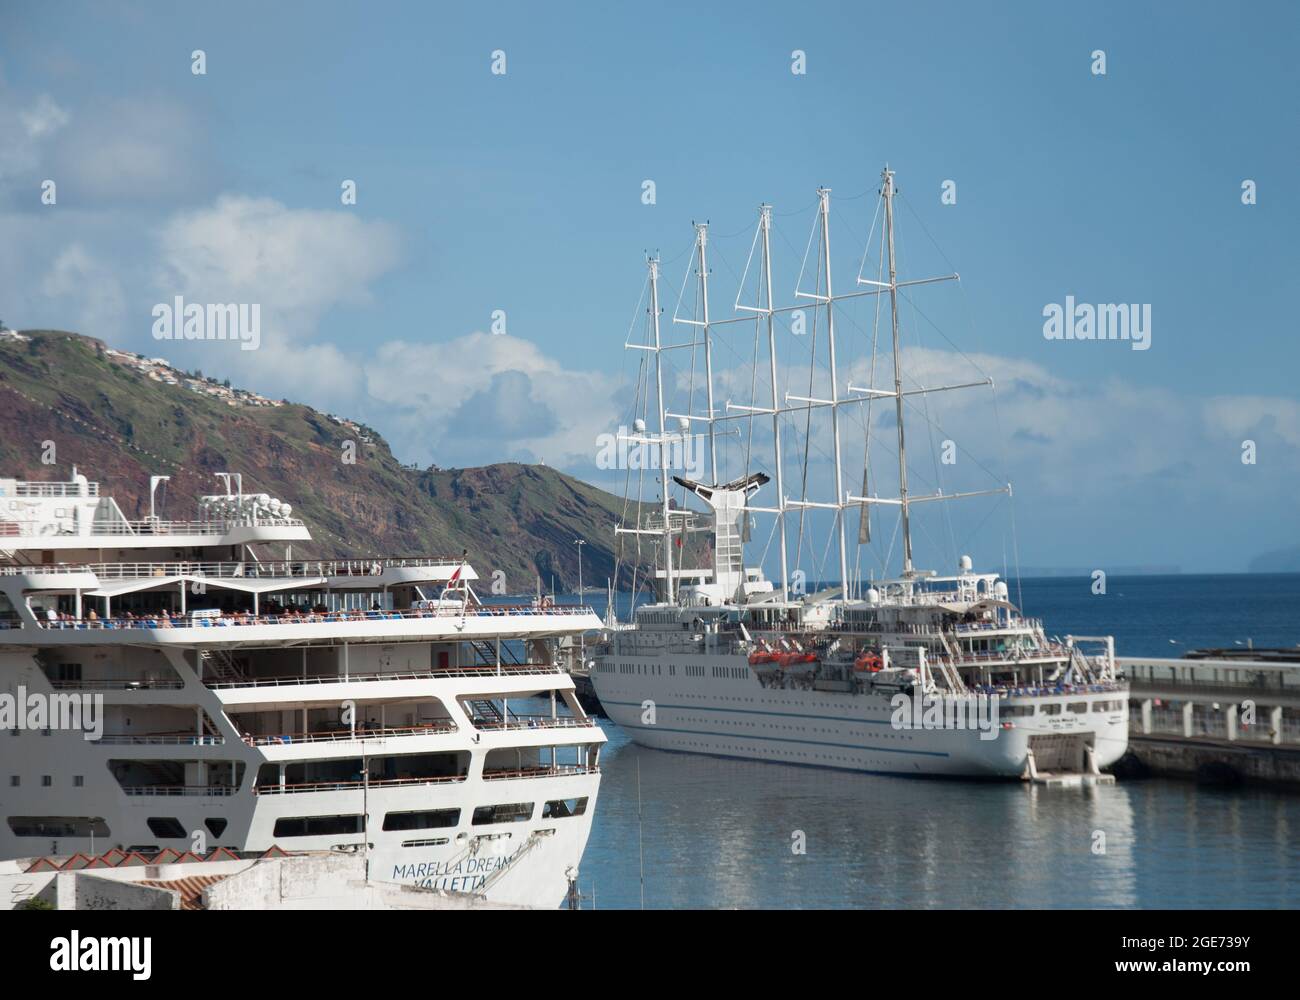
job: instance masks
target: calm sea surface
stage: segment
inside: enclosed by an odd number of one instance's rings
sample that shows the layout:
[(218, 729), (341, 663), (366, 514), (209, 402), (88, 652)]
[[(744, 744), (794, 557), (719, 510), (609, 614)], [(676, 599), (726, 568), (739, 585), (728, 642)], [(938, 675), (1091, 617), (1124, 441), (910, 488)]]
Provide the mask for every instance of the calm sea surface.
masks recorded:
[[(1157, 778), (1083, 790), (884, 777), (657, 751), (636, 747), (609, 722), (604, 772), (591, 840), (581, 867), (580, 886), (598, 908), (631, 907), (646, 907), (1187, 907), (1300, 907), (1300, 794), (1253, 790), (1218, 790)], [(1300, 576), (1189, 576), (1110, 578), (1106, 596), (1093, 596), (1087, 579), (1037, 579), (1023, 581), (1024, 611), (1045, 619), (1049, 634), (1115, 634), (1119, 655), (1179, 656), (1185, 649), (1209, 645), (1295, 646), (1300, 640)], [(806, 853), (791, 851), (800, 834)]]

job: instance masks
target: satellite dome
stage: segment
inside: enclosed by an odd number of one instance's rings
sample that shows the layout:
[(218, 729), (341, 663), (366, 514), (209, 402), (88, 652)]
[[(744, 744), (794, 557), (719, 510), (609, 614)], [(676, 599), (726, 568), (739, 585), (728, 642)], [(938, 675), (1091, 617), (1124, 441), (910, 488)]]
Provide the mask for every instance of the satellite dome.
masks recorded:
[(645, 432), (646, 427), (645, 420), (638, 418), (634, 420), (633, 426), (634, 432), (640, 434)]
[(959, 567), (962, 572), (970, 572), (974, 563), (969, 555), (962, 555), (959, 560)]

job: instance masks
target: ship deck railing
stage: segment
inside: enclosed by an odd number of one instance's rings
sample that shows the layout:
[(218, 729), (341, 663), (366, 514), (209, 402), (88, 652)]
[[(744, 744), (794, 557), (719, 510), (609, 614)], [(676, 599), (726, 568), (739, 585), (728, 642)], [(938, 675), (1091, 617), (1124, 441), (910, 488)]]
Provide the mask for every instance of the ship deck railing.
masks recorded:
[(1012, 622), (960, 622), (947, 627), (927, 624), (903, 622), (885, 624), (878, 622), (863, 622), (850, 620), (834, 623), (827, 631), (867, 633), (892, 633), (913, 635), (937, 636), (949, 631), (959, 634), (974, 634), (990, 632), (1033, 632), (1043, 629), (1042, 620), (1034, 618), (1018, 618)]
[(459, 730), (454, 720), (448, 719), (417, 726), (389, 727), (360, 727), (356, 729), (332, 730), (302, 733), (243, 735), (242, 740), (247, 746), (265, 746), (292, 745), (304, 743), (372, 740), (396, 737), (449, 734)]
[(478, 719), (473, 720), (476, 729), (484, 731), (497, 731), (560, 728), (584, 728), (594, 726), (594, 721), (589, 718), (582, 718), (570, 716), (561, 716), (533, 715), (519, 716), (512, 713), (509, 721)]
[(1079, 685), (1047, 686), (1036, 686), (1032, 685), (1014, 686), (1000, 685), (996, 686), (980, 685), (972, 685), (967, 688), (968, 693), (978, 695), (997, 695), (1003, 698), (1028, 697), (1070, 697), (1085, 694), (1108, 693), (1127, 693), (1127, 689), (1121, 684), (1110, 682), (1095, 682)]
[(483, 780), (529, 779), (599, 773), (599, 767), (575, 766), (542, 766), (531, 768), (520, 768), (504, 770), (483, 770)]
[(304, 560), (256, 562), (246, 561), (175, 561), (72, 563), (0, 566), (0, 575), (55, 574), (74, 574), (91, 573), (101, 579), (140, 579), (175, 576), (201, 576), (217, 578), (274, 578), (352, 576), (379, 576), (389, 569), (438, 567), (458, 567), (463, 563), (459, 557), (430, 556), (340, 560)]
[(234, 786), (222, 785), (143, 785), (141, 786), (123, 786), (122, 791), (129, 796), (181, 796), (212, 797), (228, 797), (237, 793), (238, 789)]
[(1003, 622), (960, 622), (951, 627), (958, 633), (973, 633), (993, 631), (1031, 631), (1043, 628), (1042, 620), (1033, 618), (1021, 618), (1009, 623)]
[(57, 498), (64, 497), (98, 497), (100, 484), (96, 482), (81, 483), (76, 481), (20, 481), (16, 483), (15, 495), (21, 497)]
[(225, 744), (225, 737), (221, 735), (203, 734), (163, 734), (104, 734), (91, 742), (104, 745), (174, 745), (197, 746), (221, 746)]
[(458, 774), (388, 779), (374, 779), (366, 781), (360, 779), (312, 782), (289, 784), (270, 784), (255, 786), (253, 790), (255, 794), (288, 794), (354, 790), (368, 788), (382, 788), (431, 784), (447, 784), (463, 782), (468, 779), (468, 774)]
[(155, 678), (136, 678), (88, 679), (59, 679), (50, 681), (51, 686), (57, 690), (135, 690), (158, 689), (184, 689), (185, 681), (177, 677)]
[(305, 521), (293, 518), (247, 518), (249, 519), (181, 521), (155, 519), (129, 520), (92, 523), (86, 531), (72, 530), (70, 525), (47, 519), (7, 520), (0, 522), (0, 537), (68, 537), (93, 538), (137, 536), (222, 536), (239, 527), (305, 527)]
[(1068, 647), (1061, 646), (1036, 649), (1022, 649), (1018, 658), (1014, 655), (1015, 650), (1001, 651), (993, 651), (985, 653), (966, 653), (958, 656), (936, 655), (928, 657), (930, 662), (943, 663), (954, 666), (973, 665), (981, 665), (993, 662), (1002, 662), (1011, 668), (1031, 662), (1042, 660), (1060, 659), (1069, 657), (1070, 651)]
[(162, 616), (133, 618), (36, 620), (40, 628), (50, 630), (204, 628), (243, 628), (262, 625), (279, 625), (361, 623), (387, 620), (538, 617), (595, 615), (593, 608), (585, 605), (481, 605), (463, 609), (455, 608), (321, 612), (294, 614), (242, 614), (218, 617), (171, 618)]
[(499, 668), (495, 666), (434, 668), (426, 671), (397, 671), (364, 674), (288, 675), (260, 677), (205, 679), (205, 686), (214, 689), (273, 686), (290, 686), (316, 684), (349, 684), (355, 682), (399, 681), (441, 679), (450, 677), (551, 676), (565, 673), (559, 665), (502, 663)]

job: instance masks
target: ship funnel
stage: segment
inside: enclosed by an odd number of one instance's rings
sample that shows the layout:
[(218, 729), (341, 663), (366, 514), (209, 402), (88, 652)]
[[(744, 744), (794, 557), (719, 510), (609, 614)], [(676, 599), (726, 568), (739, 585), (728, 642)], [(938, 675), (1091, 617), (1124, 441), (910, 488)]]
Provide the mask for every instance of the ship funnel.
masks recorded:
[(745, 508), (749, 497), (770, 480), (766, 474), (756, 473), (721, 485), (709, 485), (674, 476), (674, 481), (703, 500), (713, 511), (714, 531), (713, 582), (724, 599), (731, 599), (742, 590), (745, 578), (743, 559), (743, 523), (749, 516)]

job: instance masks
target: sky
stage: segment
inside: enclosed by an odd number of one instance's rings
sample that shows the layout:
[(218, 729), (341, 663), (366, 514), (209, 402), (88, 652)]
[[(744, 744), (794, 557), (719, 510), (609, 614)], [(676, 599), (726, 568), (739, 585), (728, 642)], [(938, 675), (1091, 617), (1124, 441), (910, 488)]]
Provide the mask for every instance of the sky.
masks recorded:
[[(897, 171), (900, 278), (959, 272), (962, 281), (909, 294), (901, 329), (909, 386), (991, 376), (997, 391), (927, 396), (914, 439), (930, 451), (953, 439), (962, 458), (949, 469), (916, 452), (916, 491), (1014, 485), (1014, 498), (963, 501), (918, 526), (918, 547), (938, 569), (969, 548), (982, 560), (1048, 567), (1176, 566), (1188, 571), (1240, 571), (1259, 553), (1296, 545), (1300, 444), (1296, 311), (1298, 13), (1294, 4), (1124, 3), (711, 4), (135, 3), (0, 3), (0, 313), (9, 327), (71, 329), (260, 391), (361, 420), (382, 433), (400, 460), (447, 467), (536, 460), (617, 491), (626, 473), (599, 467), (601, 437), (631, 422), (642, 353), (623, 349), (644, 334), (645, 254), (662, 255), (665, 341), (690, 340), (692, 329), (673, 323), (697, 222), (709, 222), (712, 318), (731, 317), (760, 202), (774, 205), (773, 267), (776, 304), (791, 305), (821, 186), (830, 187), (835, 291), (851, 289), (873, 229), (881, 167)], [(260, 345), (156, 339), (155, 308), (180, 296), (189, 303), (258, 303)], [(1043, 314), (1070, 296), (1075, 303), (1149, 306), (1150, 342), (1048, 339)], [(718, 399), (750, 404), (772, 389), (747, 325), (716, 335)], [(807, 444), (811, 486), (801, 494), (803, 430), (787, 428), (786, 495), (833, 499), (827, 426), (814, 425)], [(857, 301), (840, 316), (841, 390), (866, 371), (876, 332), (873, 304)], [(828, 386), (824, 350), (782, 324), (779, 391)], [(891, 417), (877, 410), (873, 489), (890, 491)], [(674, 352), (667, 370), (669, 410), (689, 404), (689, 352)], [(874, 559), (898, 559), (893, 514), (876, 509)], [(862, 413), (846, 414), (860, 444), (844, 460), (846, 490), (860, 488)], [(768, 459), (744, 461), (732, 434), (723, 467), (773, 469)], [(828, 558), (824, 532), (808, 571), (820, 574)], [(751, 450), (771, 449), (762, 427)]]

